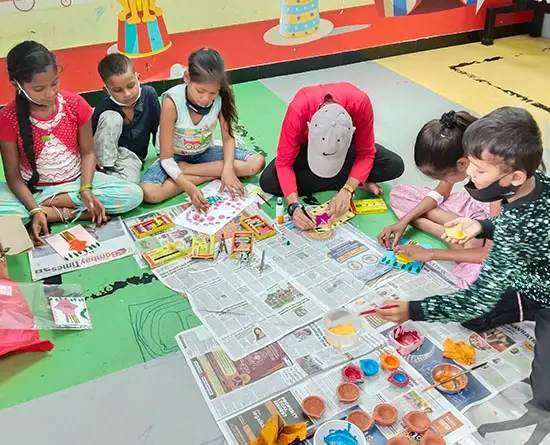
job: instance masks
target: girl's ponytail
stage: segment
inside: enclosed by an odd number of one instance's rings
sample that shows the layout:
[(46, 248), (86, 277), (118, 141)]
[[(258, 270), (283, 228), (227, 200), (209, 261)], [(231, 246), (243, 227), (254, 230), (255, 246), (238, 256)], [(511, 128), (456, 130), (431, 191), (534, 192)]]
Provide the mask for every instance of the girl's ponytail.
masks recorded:
[(36, 166), (32, 128), (30, 120), (30, 109), (28, 100), (24, 96), (24, 95), (18, 92), (16, 95), (16, 109), (20, 135), (23, 143), (23, 150), (31, 167), (32, 173), (31, 177), (27, 182), (27, 186), (33, 194), (36, 190), (36, 185), (39, 179), (39, 175)]
[(220, 84), (220, 91), (219, 93), (222, 100), (222, 105), (221, 112), (227, 124), (228, 128), (228, 132), (231, 137), (234, 137), (233, 128), (238, 122), (238, 115), (236, 106), (234, 93), (232, 88), (228, 80), (226, 74), (224, 78)]

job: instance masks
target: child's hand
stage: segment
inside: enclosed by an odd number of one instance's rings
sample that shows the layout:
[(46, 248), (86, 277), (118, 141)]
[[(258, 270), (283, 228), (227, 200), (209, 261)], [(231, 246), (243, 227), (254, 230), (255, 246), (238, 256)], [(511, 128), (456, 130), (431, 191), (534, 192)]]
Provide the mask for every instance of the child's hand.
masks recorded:
[(224, 168), (221, 177), (221, 186), (219, 190), (220, 194), (226, 188), (229, 192), (233, 198), (237, 194), (244, 197), (245, 191), (243, 185), (235, 174), (233, 168)]
[(445, 228), (451, 228), (459, 225), (464, 233), (464, 237), (461, 239), (456, 239), (449, 236), (446, 232), (440, 237), (444, 240), (449, 243), (453, 243), (464, 244), (470, 240), (474, 238), (482, 232), (482, 228), (481, 224), (477, 221), (472, 219), (459, 217), (449, 222), (444, 225)]
[(420, 246), (406, 244), (408, 245), (402, 245), (396, 246), (393, 250), (396, 255), (404, 255), (410, 259), (414, 261), (428, 262), (433, 260), (433, 253), (430, 249), (426, 249)]
[(197, 186), (193, 185), (191, 190), (191, 187), (188, 192), (187, 192), (193, 205), (194, 205), (199, 213), (204, 213), (208, 211), (209, 205), (202, 192)]
[(31, 237), (35, 245), (39, 246), (45, 244), (41, 237), (41, 235), (45, 236), (49, 235), (48, 225), (47, 220), (47, 215), (41, 212), (36, 214), (32, 217), (31, 224)]
[(380, 233), (377, 238), (380, 245), (388, 249), (393, 246), (397, 246), (400, 239), (407, 227), (407, 224), (404, 224), (400, 221), (384, 228)]
[(107, 222), (107, 217), (106, 213), (105, 208), (101, 202), (91, 191), (87, 190), (80, 193), (80, 197), (82, 201), (85, 205), (91, 214), (91, 220), (99, 226)]
[(397, 302), (394, 300), (388, 300), (390, 301), (385, 301), (383, 306), (390, 305), (398, 305), (398, 307), (390, 309), (377, 309), (377, 315), (383, 319), (397, 323), (402, 323), (410, 319), (409, 310), (409, 302)]

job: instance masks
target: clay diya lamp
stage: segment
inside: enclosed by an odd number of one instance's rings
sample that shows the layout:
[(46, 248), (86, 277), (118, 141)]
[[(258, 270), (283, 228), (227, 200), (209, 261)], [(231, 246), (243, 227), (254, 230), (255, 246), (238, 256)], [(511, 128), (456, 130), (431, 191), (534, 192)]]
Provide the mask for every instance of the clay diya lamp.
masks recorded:
[(358, 386), (352, 383), (345, 382), (338, 385), (337, 390), (337, 395), (340, 402), (345, 403), (350, 403), (354, 402), (359, 399), (360, 395), (360, 390)]
[(430, 430), (425, 433), (421, 439), (420, 444), (423, 445), (445, 445), (446, 443), (445, 439), (440, 434)]
[(394, 385), (400, 387), (404, 387), (408, 385), (410, 381), (409, 375), (403, 371), (399, 370), (395, 371), (394, 370), (388, 378), (388, 381)]
[(403, 421), (408, 431), (415, 433), (422, 434), (426, 432), (430, 427), (432, 423), (428, 416), (424, 412), (420, 411), (412, 411), (407, 414), (403, 417)]
[(351, 412), (347, 415), (346, 420), (351, 423), (358, 427), (362, 432), (366, 432), (371, 428), (374, 423), (374, 419), (362, 410), (357, 410)]
[(358, 366), (352, 365), (346, 365), (342, 370), (342, 376), (345, 381), (352, 383), (362, 383), (363, 381), (364, 375), (362, 371)]
[(395, 436), (391, 438), (385, 443), (388, 445), (409, 445), (409, 441), (407, 437), (403, 436)]
[(388, 371), (394, 371), (398, 369), (399, 368), (400, 360), (396, 355), (387, 353), (385, 353), (380, 356), (380, 360), (382, 368)]
[(302, 400), (301, 406), (304, 413), (311, 418), (315, 418), (316, 419), (321, 418), (324, 413), (326, 409), (326, 405), (324, 400), (319, 396), (313, 395), (309, 396)]
[(375, 375), (379, 372), (380, 368), (380, 367), (379, 363), (375, 360), (371, 359), (363, 359), (361, 360), (360, 361), (360, 366), (363, 373), (367, 376), (371, 376)]
[(384, 426), (391, 426), (397, 421), (398, 415), (398, 410), (393, 406), (389, 404), (378, 404), (375, 408), (373, 414), (374, 419), (377, 424)]

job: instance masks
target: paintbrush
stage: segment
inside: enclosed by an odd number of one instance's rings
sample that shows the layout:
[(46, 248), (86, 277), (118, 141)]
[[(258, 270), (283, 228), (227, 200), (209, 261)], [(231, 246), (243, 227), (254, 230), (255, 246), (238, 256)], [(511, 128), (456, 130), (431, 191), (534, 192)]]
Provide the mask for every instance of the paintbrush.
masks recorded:
[(488, 362), (484, 362), (480, 364), (466, 370), (462, 372), (456, 374), (448, 378), (433, 384), (423, 389), (424, 392), (432, 389), (454, 380), (464, 375), (471, 373), (471, 372), (480, 368), (486, 365), (487, 365)]
[(389, 304), (391, 305), (380, 306), (382, 307), (370, 309), (359, 313), (360, 316), (370, 315), (374, 314), (379, 310), (386, 310), (396, 308), (400, 305), (397, 304)]
[(265, 250), (262, 251), (261, 259), (259, 267), (259, 271), (260, 275), (262, 274), (265, 264)]
[(263, 197), (261, 193), (258, 193), (258, 195), (262, 200), (266, 204), (271, 208), (272, 208), (272, 205)]

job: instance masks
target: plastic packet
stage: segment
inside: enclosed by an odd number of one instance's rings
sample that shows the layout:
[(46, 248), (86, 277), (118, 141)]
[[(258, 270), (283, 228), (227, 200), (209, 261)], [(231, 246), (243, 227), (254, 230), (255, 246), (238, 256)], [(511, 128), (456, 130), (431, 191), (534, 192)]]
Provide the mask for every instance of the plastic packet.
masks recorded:
[(72, 330), (91, 329), (92, 325), (81, 286), (72, 284), (62, 285), (46, 285), (39, 283), (20, 283), (9, 280), (0, 280), (0, 330)]

